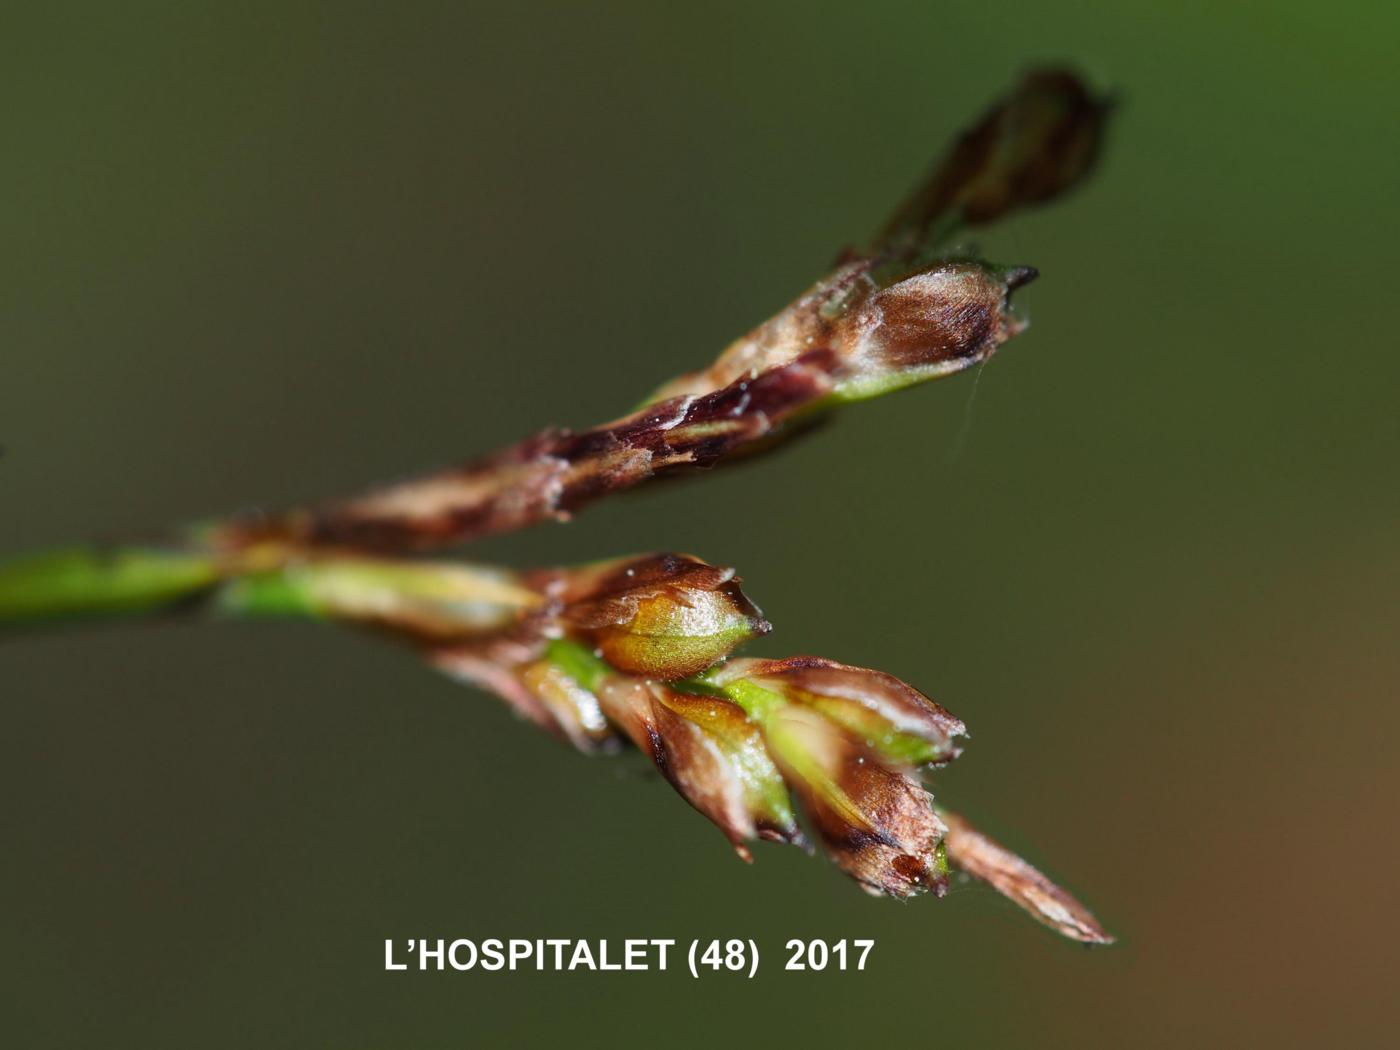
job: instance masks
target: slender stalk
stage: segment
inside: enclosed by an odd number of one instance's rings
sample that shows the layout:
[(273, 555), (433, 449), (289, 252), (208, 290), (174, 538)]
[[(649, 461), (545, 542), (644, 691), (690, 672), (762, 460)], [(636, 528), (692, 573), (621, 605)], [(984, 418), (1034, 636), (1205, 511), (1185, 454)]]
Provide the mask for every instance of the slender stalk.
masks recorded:
[(122, 548), (109, 550), (93, 547), (75, 547), (0, 563), (0, 629), (70, 620), (135, 616), (165, 610), (208, 594), (225, 577), (222, 559), (208, 552), (151, 548)]
[(61, 625), (77, 621), (151, 615), (179, 608), (196, 608), (233, 616), (273, 616), (391, 623), (429, 635), (458, 637), (496, 630), (546, 603), (546, 598), (508, 570), (476, 565), (377, 559), (354, 554), (310, 555), (267, 548), (235, 555), (190, 549), (78, 547), (0, 563), (0, 630)]

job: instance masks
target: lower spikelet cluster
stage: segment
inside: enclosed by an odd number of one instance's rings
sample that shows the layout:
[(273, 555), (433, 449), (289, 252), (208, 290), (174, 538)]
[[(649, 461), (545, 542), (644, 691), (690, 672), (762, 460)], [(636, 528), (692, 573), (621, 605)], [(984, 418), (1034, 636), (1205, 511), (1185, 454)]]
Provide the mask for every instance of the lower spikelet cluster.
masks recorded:
[(966, 726), (942, 706), (891, 675), (810, 655), (777, 660), (731, 657), (737, 646), (771, 629), (733, 571), (687, 555), (661, 554), (523, 573), (435, 563), (337, 557), (306, 559), (263, 573), (246, 574), (226, 588), (221, 603), (239, 613), (291, 610), (386, 631), (415, 645), (437, 669), (498, 694), (519, 714), (586, 753), (615, 752), (630, 743), (646, 755), (682, 798), (719, 828), (744, 860), (752, 860), (749, 843), (761, 839), (809, 847), (809, 834), (837, 866), (872, 894), (902, 897), (947, 891), (951, 867), (961, 867), (1027, 906), (1041, 920), (1075, 939), (1097, 942), (1108, 939), (1086, 910), (1033, 868), (934, 805), (921, 776), (957, 757)]

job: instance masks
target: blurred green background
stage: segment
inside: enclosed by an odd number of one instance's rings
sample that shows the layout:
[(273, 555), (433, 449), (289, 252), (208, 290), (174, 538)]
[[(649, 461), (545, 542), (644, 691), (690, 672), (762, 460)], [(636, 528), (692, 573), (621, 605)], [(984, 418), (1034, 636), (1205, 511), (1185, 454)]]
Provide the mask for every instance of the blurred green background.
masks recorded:
[[(1070, 60), (1124, 99), (1099, 176), (1075, 197), (984, 233), (985, 254), (1044, 274), (1020, 299), (1035, 325), (983, 371), (858, 408), (779, 458), (599, 505), (573, 523), (482, 544), (481, 557), (532, 565), (668, 547), (737, 566), (777, 628), (756, 653), (813, 652), (901, 674), (967, 719), (973, 744), (936, 782), (939, 795), (1066, 880), (1123, 940), (1105, 952), (1063, 944), (983, 888), (903, 905), (866, 898), (824, 862), (767, 846), (749, 868), (636, 757), (589, 761), (513, 721), (498, 702), (432, 675), (396, 649), (316, 626), (172, 624), (86, 630), (1, 644), (3, 824), (0, 1015), (6, 1046), (707, 1046), (762, 1038), (802, 1045), (1380, 1045), (1394, 1021), (1396, 731), (1400, 360), (1390, 328), (1400, 156), (1395, 137), (1400, 19), (1389, 4), (979, 3), (829, 5), (13, 5), (0, 38), (0, 554), (82, 538), (128, 539), (243, 506), (279, 507), (487, 450), (544, 425), (600, 422), (769, 314), (877, 223), (947, 140), (1033, 62)], [(421, 937), (754, 937), (767, 954), (760, 977), (383, 973), (383, 938)], [(779, 967), (787, 937), (875, 937), (866, 973), (789, 974)]]

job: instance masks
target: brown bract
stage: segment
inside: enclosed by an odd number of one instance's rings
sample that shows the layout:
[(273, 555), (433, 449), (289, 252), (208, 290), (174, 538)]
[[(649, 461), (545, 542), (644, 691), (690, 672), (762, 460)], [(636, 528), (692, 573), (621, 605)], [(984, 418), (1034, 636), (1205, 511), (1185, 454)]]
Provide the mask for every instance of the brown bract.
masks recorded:
[(1011, 313), (1009, 294), (1036, 276), (1031, 267), (999, 267), (969, 259), (944, 260), (929, 266), (876, 273), (878, 258), (852, 260), (807, 291), (783, 311), (729, 346), (711, 367), (676, 379), (656, 392), (655, 397), (702, 396), (768, 370), (784, 368), (815, 346), (831, 350), (823, 363), (836, 392), (844, 393), (857, 384), (897, 384), (901, 377), (929, 378), (934, 374), (948, 374), (980, 362), (1024, 328), (1024, 322)]
[(950, 371), (980, 362), (1024, 328), (1025, 322), (1011, 313), (1008, 295), (1034, 278), (1036, 272), (1028, 267), (996, 268), (977, 262), (958, 259), (916, 272), (878, 290), (849, 312), (850, 370), (877, 379), (894, 371), (942, 366)]
[(1111, 102), (1094, 94), (1080, 78), (1065, 70), (1046, 69), (1028, 73), (1009, 96), (994, 106), (979, 123), (962, 134), (947, 155), (938, 162), (923, 183), (891, 217), (877, 239), (872, 254), (919, 252), (940, 223), (978, 225), (998, 219), (1014, 209), (1054, 198), (1084, 180), (1098, 157)]
[(989, 884), (1000, 893), (1014, 901), (1039, 921), (1064, 936), (1090, 944), (1110, 944), (1114, 941), (1085, 906), (1027, 862), (979, 831), (961, 817), (945, 811), (941, 814), (947, 826), (945, 842), (950, 862), (970, 875)]
[(798, 656), (780, 660), (734, 659), (713, 675), (713, 681), (722, 684), (744, 679), (782, 696), (786, 701), (810, 708), (873, 748), (891, 751), (900, 737), (913, 738), (930, 746), (919, 755), (919, 764), (944, 763), (961, 753), (955, 741), (967, 733), (963, 722), (936, 702), (892, 675), (813, 656)]
[(718, 686), (762, 690), (750, 700), (770, 747), (831, 859), (869, 892), (903, 897), (930, 890), (940, 895), (947, 889), (946, 869), (938, 850), (944, 830), (913, 768), (947, 762), (959, 753), (953, 739), (965, 734), (964, 724), (939, 705), (893, 676), (818, 657), (804, 656), (779, 660), (739, 659), (710, 674), (706, 680)]
[(759, 732), (738, 706), (718, 697), (683, 694), (661, 683), (618, 677), (604, 681), (597, 693), (604, 712), (647, 754), (666, 778), (692, 806), (719, 827), (745, 862), (753, 860), (745, 842), (757, 838), (803, 844), (801, 832), (792, 816), (782, 778), (762, 742)]
[(543, 652), (544, 641), (540, 637), (522, 641), (512, 638), (490, 638), (471, 643), (430, 647), (423, 650), (430, 664), (453, 679), (473, 684), (500, 697), (520, 716), (553, 734), (576, 743), (584, 739), (583, 734), (571, 732), (568, 723), (573, 719), (567, 715), (561, 720), (560, 712), (544, 701), (524, 678), (522, 671)]
[(941, 896), (946, 890), (947, 876), (937, 851), (944, 829), (931, 807), (929, 796), (909, 770), (889, 762), (813, 710), (798, 706), (784, 707), (765, 722), (765, 736), (831, 860), (871, 894), (906, 897), (930, 890)]
[(519, 674), (519, 685), (546, 708), (560, 735), (580, 751), (587, 753), (602, 750), (615, 750), (618, 740), (602, 709), (597, 697), (559, 667), (545, 659), (528, 664)]
[(665, 554), (606, 563), (593, 569), (576, 570), (565, 574), (557, 597), (564, 605), (559, 617), (569, 631), (592, 644), (615, 669), (629, 674), (674, 680), (696, 674), (729, 654), (737, 645), (772, 628), (740, 588), (740, 581), (733, 568), (715, 567), (689, 555)]

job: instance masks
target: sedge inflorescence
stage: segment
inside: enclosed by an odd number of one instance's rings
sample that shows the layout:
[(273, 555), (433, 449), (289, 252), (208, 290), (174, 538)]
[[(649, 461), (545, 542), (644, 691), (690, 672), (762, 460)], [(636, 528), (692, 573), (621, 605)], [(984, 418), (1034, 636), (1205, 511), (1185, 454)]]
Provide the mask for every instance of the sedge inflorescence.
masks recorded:
[(957, 758), (966, 727), (938, 703), (891, 675), (814, 656), (767, 659), (735, 657), (738, 647), (771, 629), (734, 571), (685, 554), (651, 554), (570, 567), (516, 571), (419, 556), (426, 551), (569, 516), (595, 501), (662, 477), (683, 475), (769, 451), (840, 407), (982, 364), (1027, 325), (1010, 298), (1037, 275), (1033, 267), (987, 262), (953, 241), (959, 233), (1059, 195), (1083, 181), (1097, 155), (1110, 106), (1070, 72), (1033, 72), (958, 140), (865, 249), (844, 251), (833, 268), (784, 309), (731, 344), (710, 366), (663, 383), (630, 414), (585, 430), (547, 429), (491, 455), (346, 499), (279, 513), (245, 514), (193, 530), (172, 547), (58, 552), (0, 566), (0, 627), (60, 617), (211, 608), (230, 615), (308, 616), (377, 630), (413, 645), (434, 668), (501, 696), (521, 716), (588, 754), (638, 748), (692, 807), (714, 824), (746, 861), (756, 839), (818, 848), (869, 893), (899, 897), (945, 893), (954, 870), (982, 880), (1067, 937), (1094, 944), (1111, 940), (1086, 908), (1035, 868), (933, 801), (923, 777)]

